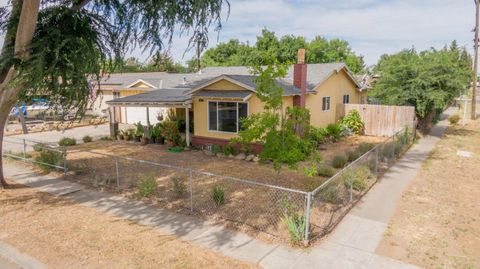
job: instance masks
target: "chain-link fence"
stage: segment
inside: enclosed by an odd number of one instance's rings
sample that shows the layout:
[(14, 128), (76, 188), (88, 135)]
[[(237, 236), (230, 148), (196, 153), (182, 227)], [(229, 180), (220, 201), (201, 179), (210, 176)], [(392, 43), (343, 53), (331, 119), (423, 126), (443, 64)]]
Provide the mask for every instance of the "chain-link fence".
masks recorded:
[(34, 163), (42, 170), (60, 170), (64, 172), (67, 172), (66, 149), (67, 148), (59, 146), (54, 143), (44, 143), (37, 141), (26, 139), (8, 137), (4, 137), (2, 151), (2, 155), (8, 159)]
[(409, 126), (405, 128), (386, 140), (385, 142), (373, 148), (351, 163), (312, 192), (311, 206), (309, 219), (311, 224), (311, 239), (321, 237), (330, 232), (360, 199), (395, 162), (410, 146), (414, 142), (415, 136), (415, 130)]
[[(160, 163), (103, 153), (101, 149), (89, 150), (70, 149), (67, 156), (65, 148), (52, 145), (42, 144), (35, 141), (4, 139), (4, 156), (30, 161), (68, 171), (66, 179), (82, 183), (96, 189), (118, 192), (131, 197), (146, 199), (155, 204), (178, 212), (197, 215), (214, 221), (227, 220), (237, 228), (244, 228), (250, 231), (261, 231), (283, 240), (308, 241), (322, 236), (330, 232), (363, 195), (375, 184), (378, 179), (414, 141), (415, 133), (413, 128), (407, 127), (370, 150), (344, 168), (313, 191), (309, 192), (261, 183), (260, 182), (206, 172), (198, 169), (178, 167)], [(49, 156), (49, 152), (59, 153), (59, 159), (45, 162), (38, 158), (43, 152)]]

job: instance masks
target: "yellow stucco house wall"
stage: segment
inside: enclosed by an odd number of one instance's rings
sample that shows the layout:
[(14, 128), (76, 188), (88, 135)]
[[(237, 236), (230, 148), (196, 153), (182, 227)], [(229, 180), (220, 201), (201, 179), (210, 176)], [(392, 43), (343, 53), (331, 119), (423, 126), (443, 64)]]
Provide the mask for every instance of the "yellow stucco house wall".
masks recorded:
[[(331, 123), (337, 122), (336, 113), (337, 105), (343, 103), (343, 95), (349, 95), (349, 103), (361, 103), (362, 97), (366, 97), (366, 92), (360, 92), (357, 85), (345, 69), (344, 69), (333, 74), (323, 82), (313, 89), (317, 92), (306, 95), (306, 108), (310, 109), (311, 117), (311, 124), (320, 127), (324, 127)], [(238, 99), (230, 98), (192, 97), (192, 106), (194, 118), (194, 137), (199, 138), (206, 138), (228, 140), (237, 136), (237, 133), (222, 132), (209, 130), (208, 122), (209, 112), (208, 103), (212, 101), (248, 103), (248, 115), (261, 112), (263, 111), (263, 104), (257, 97), (255, 92), (252, 91), (251, 96), (245, 101)], [(218, 91), (251, 91), (251, 89), (227, 80), (220, 80), (197, 90)], [(283, 96), (284, 109), (293, 106), (293, 96)], [(330, 109), (326, 110), (322, 110), (322, 101), (323, 97), (330, 97)]]

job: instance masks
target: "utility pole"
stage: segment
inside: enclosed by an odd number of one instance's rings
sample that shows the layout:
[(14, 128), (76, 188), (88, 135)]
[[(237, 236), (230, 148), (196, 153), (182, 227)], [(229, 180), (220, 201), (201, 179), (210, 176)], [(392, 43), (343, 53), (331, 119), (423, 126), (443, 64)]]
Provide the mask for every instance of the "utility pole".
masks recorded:
[(476, 117), (476, 99), (477, 83), (477, 79), (478, 57), (478, 53), (479, 31), (479, 20), (480, 4), (480, 0), (474, 0), (475, 4), (476, 13), (475, 26), (474, 33), (475, 31), (474, 48), (474, 58), (472, 76), (472, 97), (471, 114), (471, 118), (473, 121)]

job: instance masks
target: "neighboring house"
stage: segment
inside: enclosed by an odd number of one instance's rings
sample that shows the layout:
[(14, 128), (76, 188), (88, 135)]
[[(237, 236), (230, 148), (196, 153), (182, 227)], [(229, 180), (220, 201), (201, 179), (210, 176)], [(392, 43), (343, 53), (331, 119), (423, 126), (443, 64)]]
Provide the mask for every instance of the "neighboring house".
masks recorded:
[[(199, 78), (213, 74), (212, 69), (202, 71), (202, 75), (197, 75), (199, 79), (195, 81), (194, 76), (190, 76), (190, 82), (184, 83), (168, 89), (160, 89), (144, 93), (116, 99), (107, 102), (112, 108), (123, 107), (131, 107), (144, 108), (161, 107), (166, 108), (171, 107), (182, 108), (189, 112), (188, 121), (193, 113), (194, 130), (192, 144), (196, 145), (215, 144), (225, 144), (232, 138), (237, 136), (238, 131), (241, 127), (239, 119), (263, 110), (263, 105), (256, 95), (255, 76), (250, 75), (246, 67), (216, 67), (214, 72), (222, 72), (223, 74), (207, 78)], [(323, 127), (338, 120), (337, 111), (337, 105), (345, 103), (360, 103), (366, 99), (366, 89), (362, 87), (343, 63), (315, 64), (306, 64), (300, 59), (298, 64), (293, 65), (289, 69), (287, 77), (277, 81), (277, 85), (283, 88), (283, 97), (284, 107), (295, 106), (307, 107), (310, 111), (312, 125)]]

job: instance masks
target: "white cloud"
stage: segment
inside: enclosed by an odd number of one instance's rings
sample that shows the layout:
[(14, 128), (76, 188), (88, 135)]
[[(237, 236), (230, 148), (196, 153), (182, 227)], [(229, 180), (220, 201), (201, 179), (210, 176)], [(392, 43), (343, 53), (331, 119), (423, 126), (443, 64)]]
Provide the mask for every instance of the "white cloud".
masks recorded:
[[(358, 0), (354, 1), (340, 0), (230, 0), (231, 8), (228, 20), (223, 22), (223, 28), (218, 36), (220, 42), (233, 38), (254, 43), (263, 26), (273, 31), (278, 35), (293, 34), (306, 36), (309, 40), (318, 34), (330, 38), (341, 38), (349, 41), (354, 51), (364, 56), (367, 64), (374, 64), (380, 55), (387, 53), (391, 53), (414, 46), (418, 49), (427, 49), (432, 46), (440, 47), (454, 39), (471, 49), (473, 36), (471, 30), (474, 24), (474, 8), (473, 1), (444, 0)], [(175, 59), (185, 61), (191, 58), (193, 53), (189, 52), (182, 58), (188, 44), (188, 36), (180, 37), (176, 36), (171, 46), (171, 51)], [(217, 33), (211, 32), (210, 37), (210, 47), (217, 45)], [(132, 54), (141, 59), (146, 59), (147, 55), (136, 49)]]

